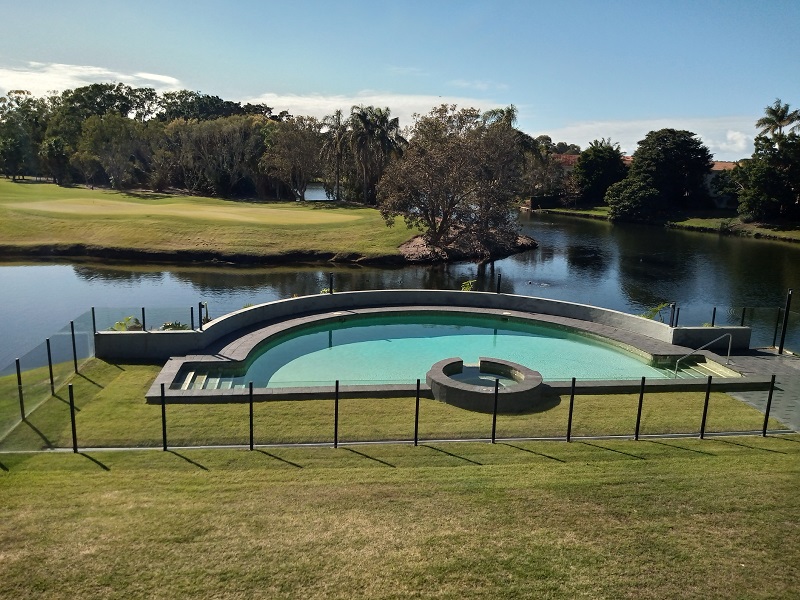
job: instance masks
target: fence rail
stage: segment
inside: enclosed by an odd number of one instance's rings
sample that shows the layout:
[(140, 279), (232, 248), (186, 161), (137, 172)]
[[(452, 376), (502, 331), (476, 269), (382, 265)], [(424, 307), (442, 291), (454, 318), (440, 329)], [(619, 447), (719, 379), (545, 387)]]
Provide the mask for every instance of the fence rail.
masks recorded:
[[(94, 354), (94, 332), (138, 322), (149, 330), (159, 329), (166, 324), (201, 328), (208, 308), (203, 302), (191, 307), (171, 307), (145, 310), (140, 307), (94, 308), (80, 316), (27, 353), (0, 370), (0, 450), (18, 446), (23, 449), (65, 446), (63, 426), (68, 423), (66, 385), (75, 378), (92, 379), (83, 369)], [(376, 422), (385, 421), (383, 428), (360, 425), (352, 430), (354, 399), (342, 399), (334, 444), (342, 440), (355, 442), (390, 439), (400, 441), (447, 438), (555, 438), (590, 435), (636, 435), (636, 427), (592, 426), (582, 423), (581, 410), (586, 410), (586, 400), (575, 401), (576, 422), (567, 424), (567, 413), (557, 417), (539, 415), (537, 419), (514, 419), (501, 415), (494, 419), (494, 437), (475, 419), (461, 419), (460, 425), (447, 425), (454, 417), (425, 401), (414, 400), (413, 393), (409, 399), (392, 401), (391, 411), (386, 401), (381, 401), (372, 409)], [(174, 424), (169, 436), (179, 445), (250, 443), (248, 421), (244, 421), (244, 433), (237, 430), (229, 409), (207, 404), (204, 412), (170, 405)], [(271, 402), (253, 409), (252, 424), (256, 443), (328, 443), (330, 436), (322, 422), (327, 418), (317, 410), (304, 413), (299, 404), (290, 410), (283, 402), (280, 414), (269, 416)], [(716, 324), (744, 324), (753, 328), (752, 346), (772, 346), (788, 331), (800, 330), (800, 313), (782, 308), (716, 308), (708, 318)], [(100, 436), (94, 433), (88, 438), (92, 446), (151, 446), (160, 443), (158, 419), (152, 423), (147, 415), (147, 433), (129, 439), (119, 433)], [(678, 427), (648, 428), (648, 403), (630, 408), (628, 400), (615, 402), (618, 410), (636, 415), (634, 408), (644, 410), (639, 416), (641, 434), (699, 434), (701, 430), (699, 417), (693, 425), (683, 421)], [(292, 436), (281, 430), (280, 425), (263, 420), (273, 417), (278, 423), (291, 424), (293, 419), (305, 420), (318, 429)], [(82, 414), (82, 397), (76, 399), (75, 414), (78, 435), (85, 434), (86, 419)], [(22, 445), (8, 442), (21, 425), (34, 437)], [(231, 426), (226, 433), (212, 431), (207, 425), (219, 419)], [(404, 412), (412, 415), (406, 422), (396, 415), (405, 402)], [(732, 424), (727, 427), (717, 427), (718, 431), (740, 431)], [(204, 424), (202, 433), (192, 433), (198, 422)], [(703, 405), (696, 398), (692, 401), (698, 412)], [(761, 431), (761, 423), (744, 428)], [(685, 321), (678, 326), (693, 324)]]

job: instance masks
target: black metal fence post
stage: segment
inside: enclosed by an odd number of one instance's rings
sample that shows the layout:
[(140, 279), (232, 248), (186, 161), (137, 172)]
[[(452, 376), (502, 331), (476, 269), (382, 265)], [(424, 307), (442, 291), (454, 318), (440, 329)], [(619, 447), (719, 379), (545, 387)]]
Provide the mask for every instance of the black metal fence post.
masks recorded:
[(773, 395), (776, 377), (773, 373), (771, 380), (768, 396), (767, 403), (765, 410), (765, 416), (763, 424), (762, 433), (762, 437), (766, 437), (768, 423)]
[(203, 332), (203, 318), (202, 307), (203, 303), (202, 302), (198, 302), (198, 314), (199, 330)]
[(502, 273), (498, 273), (497, 278), (496, 289), (496, 293), (499, 294), (500, 292), (502, 276)]
[(54, 395), (55, 393), (53, 368), (51, 347), (50, 338), (46, 338), (46, 345), (48, 364), (50, 383), (51, 390), (51, 394)]
[(78, 452), (77, 438), (76, 431), (75, 407), (74, 400), (73, 385), (69, 383), (68, 387), (69, 399), (70, 410), (71, 426), (72, 442), (73, 452), (76, 453)]
[(642, 410), (645, 387), (646, 378), (642, 377), (638, 404), (636, 424), (635, 433), (634, 439), (638, 441), (639, 437)]
[(417, 446), (418, 444), (419, 422), (420, 400), (420, 379), (417, 379), (416, 384), (416, 393), (415, 410), (414, 433), (414, 445)]
[(335, 385), (335, 390), (334, 431), (334, 448), (338, 448), (338, 432), (339, 410), (339, 380), (336, 380)]
[(673, 327), (678, 327), (678, 323), (680, 314), (680, 307), (677, 307), (676, 309), (674, 323)]
[(672, 327), (674, 326), (675, 306), (675, 303), (670, 303), (670, 309), (669, 326)]
[(576, 378), (573, 377), (571, 380), (571, 388), (569, 408), (566, 441), (569, 442), (571, 441), (571, 434), (573, 417), (573, 413), (575, 392), (576, 382)]
[(712, 380), (712, 376), (708, 376), (705, 397), (704, 405), (701, 422), (700, 431), (700, 439), (704, 439), (707, 417), (709, 403), (711, 390)]
[(333, 294), (334, 293), (333, 280), (333, 274), (331, 271), (329, 274), (329, 285), (328, 290), (329, 294)]
[(76, 344), (76, 338), (75, 334), (74, 321), (70, 321), (71, 334), (73, 357), (74, 367), (74, 371), (77, 375), (78, 371), (77, 353)]
[(194, 307), (190, 305), (190, 329), (193, 330), (195, 329), (194, 322)]
[(714, 327), (716, 318), (717, 308), (718, 307), (714, 306), (712, 312), (711, 326)]
[(499, 377), (495, 381), (494, 396), (493, 415), (492, 422), (491, 443), (494, 444), (496, 439), (496, 432), (497, 412), (498, 408), (499, 388)]
[(787, 293), (786, 304), (785, 304), (783, 324), (781, 335), (780, 343), (778, 351), (779, 355), (783, 353), (786, 334), (791, 305), (792, 295), (793, 290), (790, 288)]
[(165, 451), (167, 450), (167, 433), (166, 410), (165, 384), (161, 383), (160, 389), (161, 395), (161, 409), (162, 431), (162, 450)]
[(96, 334), (97, 332), (96, 317), (95, 308), (93, 305), (91, 308), (92, 326), (93, 330), (93, 334)]
[(252, 380), (249, 384), (249, 449), (252, 451), (254, 448), (254, 421), (253, 398), (253, 384)]
[(20, 359), (18, 357), (15, 361), (16, 372), (18, 389), (18, 393), (21, 419), (25, 421), (25, 416), (24, 397), (22, 381), (21, 374)]
[(145, 306), (141, 308), (142, 322), (142, 331), (147, 331), (146, 322)]
[(746, 307), (743, 307), (740, 321), (740, 326), (744, 326), (746, 314)]

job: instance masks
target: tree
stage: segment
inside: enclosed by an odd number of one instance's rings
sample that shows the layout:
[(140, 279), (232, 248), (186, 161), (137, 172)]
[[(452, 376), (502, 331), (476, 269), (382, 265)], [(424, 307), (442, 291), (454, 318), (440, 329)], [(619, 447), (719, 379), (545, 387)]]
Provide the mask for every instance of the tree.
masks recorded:
[(757, 136), (754, 141), (754, 152), (751, 158), (744, 161), (732, 171), (731, 178), (736, 185), (739, 200), (738, 211), (741, 218), (746, 221), (758, 220), (763, 221), (800, 217), (800, 136), (794, 132), (773, 137), (762, 135)]
[(247, 176), (256, 173), (258, 166), (258, 158), (263, 154), (264, 142), (261, 130), (264, 121), (261, 117), (251, 116), (231, 116), (208, 121), (190, 122), (189, 150), (196, 154), (197, 162), (202, 169), (202, 173), (216, 195), (227, 198), (233, 196), (237, 187)]
[(630, 176), (635, 178), (648, 177), (652, 180), (652, 185), (659, 193), (662, 202), (669, 207), (687, 207), (707, 199), (707, 191), (705, 180), (713, 164), (711, 153), (695, 134), (686, 130), (663, 129), (648, 133), (644, 140), (640, 141), (634, 154), (630, 172)]
[(259, 164), (264, 173), (275, 176), (291, 189), (297, 200), (304, 200), (308, 183), (319, 175), (321, 167), (321, 123), (313, 117), (293, 117), (285, 121), (269, 123), (265, 127), (265, 150)]
[(517, 133), (508, 123), (491, 119), (484, 120), (474, 107), (457, 110), (456, 106), (442, 105), (424, 116), (417, 116), (409, 145), (402, 157), (390, 165), (379, 185), (379, 208), (388, 225), (393, 225), (397, 217), (402, 216), (409, 228), (420, 228), (430, 246), (446, 246), (458, 240), (487, 255), (496, 243), (516, 234), (517, 224), (510, 204), (520, 189), (522, 165), (522, 156)]
[(391, 159), (399, 157), (407, 143), (400, 133), (398, 118), (391, 118), (389, 108), (366, 107), (362, 106), (352, 106), (348, 139), (350, 148), (356, 161), (361, 188), (361, 201), (365, 204), (376, 205), (376, 186)]
[(91, 156), (100, 164), (114, 189), (122, 189), (129, 186), (136, 178), (137, 170), (141, 168), (140, 156), (137, 155), (141, 141), (141, 124), (112, 112), (101, 117), (95, 115), (87, 119), (83, 127), (83, 132), (78, 145), (79, 151), (85, 155), (88, 162)]
[(623, 155), (618, 144), (612, 144), (611, 140), (604, 139), (591, 141), (588, 148), (581, 152), (573, 170), (573, 174), (580, 198), (586, 202), (595, 202), (602, 201), (608, 188), (624, 178), (628, 170), (623, 161)]
[(326, 173), (326, 181), (330, 181), (330, 175), (333, 175), (334, 184), (329, 188), (328, 193), (333, 192), (333, 198), (337, 201), (341, 200), (341, 181), (343, 164), (347, 147), (347, 122), (343, 118), (342, 110), (336, 110), (333, 114), (323, 118), (322, 125), (324, 130), (321, 151), (321, 156), (324, 164), (328, 167)]
[(609, 217), (612, 221), (621, 220), (635, 222), (645, 222), (653, 220), (662, 210), (661, 197), (657, 189), (653, 186), (652, 181), (645, 177), (628, 177), (608, 187), (605, 197), (606, 203), (610, 206)]
[(795, 131), (800, 129), (800, 110), (794, 110), (790, 111), (788, 104), (783, 103), (777, 97), (773, 105), (765, 107), (765, 115), (756, 122), (756, 127), (760, 129), (761, 134), (769, 134), (773, 139), (782, 137), (784, 128), (790, 128)]
[[(664, 129), (650, 132), (639, 144), (634, 154), (631, 167), (625, 179), (609, 188), (604, 198), (611, 208), (610, 219), (639, 221), (662, 219), (681, 208), (696, 206), (708, 198), (705, 180), (713, 163), (710, 152), (692, 132), (672, 129)], [(636, 199), (636, 194), (642, 194), (642, 198)]]

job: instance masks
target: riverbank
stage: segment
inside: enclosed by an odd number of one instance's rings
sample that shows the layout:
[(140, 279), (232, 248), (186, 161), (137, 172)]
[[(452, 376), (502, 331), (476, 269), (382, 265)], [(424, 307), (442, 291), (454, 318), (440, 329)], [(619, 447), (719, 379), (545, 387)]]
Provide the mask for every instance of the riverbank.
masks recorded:
[[(666, 222), (665, 227), (672, 229), (729, 235), (794, 243), (800, 243), (800, 223), (789, 223), (778, 225), (759, 223), (743, 223), (734, 215), (728, 212), (714, 211), (709, 211), (710, 214), (702, 213), (684, 217), (680, 220)], [(602, 206), (580, 209), (557, 208), (539, 209), (543, 213), (606, 221), (608, 220), (608, 207)]]
[[(0, 258), (5, 260), (66, 258), (173, 264), (178, 263), (211, 263), (251, 265), (270, 265), (335, 263), (385, 266), (485, 259), (456, 249), (439, 252), (416, 252), (403, 249), (418, 246), (416, 231), (407, 229), (400, 218), (394, 227), (387, 227), (377, 209), (356, 205), (345, 205), (327, 202), (269, 202), (241, 201), (141, 191), (126, 192), (78, 187), (65, 188), (42, 182), (0, 180)], [(501, 258), (536, 246), (531, 239), (522, 237), (515, 242), (493, 250), (490, 258)]]

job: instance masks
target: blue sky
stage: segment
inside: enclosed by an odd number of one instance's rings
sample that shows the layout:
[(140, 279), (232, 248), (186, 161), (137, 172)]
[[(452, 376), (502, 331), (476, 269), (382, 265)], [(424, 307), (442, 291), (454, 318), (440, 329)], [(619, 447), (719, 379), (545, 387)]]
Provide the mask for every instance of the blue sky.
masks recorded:
[(77, 0), (0, 0), (0, 93), (22, 88), (40, 94), (101, 81), (117, 81), (164, 90), (185, 88), (240, 101), (264, 101), (278, 111), (319, 116), (360, 103), (388, 106), (404, 125), (411, 125), (414, 112), (425, 112), (442, 102), (487, 109), (514, 103), (519, 109), (518, 127), (533, 135), (548, 134), (555, 140), (587, 145), (591, 140), (608, 136), (630, 154), (648, 131), (665, 127), (688, 129), (699, 134), (719, 160), (734, 160), (751, 154), (754, 123), (777, 97), (800, 108), (800, 4), (797, 0), (541, 1), (370, 0), (286, 1), (139, 0), (132, 2)]

